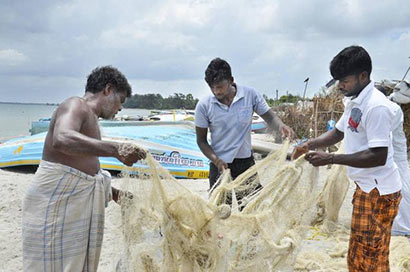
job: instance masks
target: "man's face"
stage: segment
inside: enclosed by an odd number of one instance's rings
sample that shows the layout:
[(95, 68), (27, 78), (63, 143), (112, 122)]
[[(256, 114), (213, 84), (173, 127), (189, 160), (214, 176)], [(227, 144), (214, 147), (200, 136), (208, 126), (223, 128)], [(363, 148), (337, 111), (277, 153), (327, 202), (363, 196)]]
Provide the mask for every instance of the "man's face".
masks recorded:
[(227, 97), (230, 93), (230, 89), (232, 82), (228, 80), (222, 80), (222, 81), (214, 83), (211, 87), (210, 85), (211, 90), (214, 95), (218, 100), (222, 100)]
[(350, 75), (340, 79), (338, 85), (338, 89), (342, 92), (345, 97), (348, 97), (355, 96), (360, 93), (361, 90), (365, 87), (361, 82), (359, 77), (361, 77), (358, 75)]
[(118, 112), (122, 110), (122, 104), (125, 102), (126, 96), (124, 92), (114, 91), (114, 89), (108, 94), (107, 99), (105, 106), (104, 105), (102, 115), (101, 117), (105, 119), (113, 119)]

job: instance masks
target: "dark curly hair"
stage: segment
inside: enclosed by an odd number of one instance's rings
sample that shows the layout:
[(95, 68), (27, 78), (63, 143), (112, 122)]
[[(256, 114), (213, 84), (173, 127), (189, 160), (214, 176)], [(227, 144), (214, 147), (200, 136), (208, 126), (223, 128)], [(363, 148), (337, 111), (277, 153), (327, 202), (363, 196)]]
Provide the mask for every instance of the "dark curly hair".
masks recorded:
[(333, 78), (337, 80), (347, 76), (352, 75), (358, 74), (364, 71), (368, 72), (369, 77), (372, 70), (372, 64), (371, 59), (367, 51), (363, 47), (359, 46), (351, 46), (345, 48), (334, 57), (330, 64), (330, 71)]
[(132, 92), (131, 86), (129, 84), (126, 78), (118, 69), (111, 66), (101, 66), (103, 67), (98, 67), (94, 69), (88, 77), (85, 92), (97, 93), (101, 91), (105, 88), (107, 84), (111, 84), (115, 88), (117, 92), (122, 92), (126, 94), (126, 97), (130, 97)]
[(205, 80), (211, 88), (215, 83), (221, 82), (223, 80), (228, 80), (232, 79), (231, 67), (230, 66), (227, 61), (224, 60), (219, 58), (214, 58), (210, 63), (207, 68), (205, 72)]

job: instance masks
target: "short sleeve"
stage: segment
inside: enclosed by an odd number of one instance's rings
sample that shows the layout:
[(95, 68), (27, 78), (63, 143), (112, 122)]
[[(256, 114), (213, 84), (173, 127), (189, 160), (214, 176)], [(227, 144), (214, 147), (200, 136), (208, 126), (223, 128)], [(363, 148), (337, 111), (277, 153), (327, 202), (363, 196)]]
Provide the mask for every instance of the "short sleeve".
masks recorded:
[(203, 128), (208, 128), (209, 126), (209, 120), (206, 107), (205, 105), (206, 104), (201, 101), (199, 101), (196, 106), (195, 111), (195, 126)]
[(390, 142), (391, 132), (391, 126), (393, 119), (393, 114), (388, 107), (383, 106), (379, 106), (370, 110), (368, 114), (367, 114), (365, 126), (368, 143), (368, 148), (383, 147), (388, 147)]
[(254, 106), (254, 110), (258, 115), (262, 115), (266, 113), (270, 108), (267, 103), (263, 97), (259, 92), (255, 91), (254, 92), (254, 99), (255, 103)]
[(338, 121), (335, 126), (337, 130), (338, 130), (344, 133), (344, 127), (346, 122), (345, 118), (346, 120), (346, 112), (345, 114), (346, 110)]

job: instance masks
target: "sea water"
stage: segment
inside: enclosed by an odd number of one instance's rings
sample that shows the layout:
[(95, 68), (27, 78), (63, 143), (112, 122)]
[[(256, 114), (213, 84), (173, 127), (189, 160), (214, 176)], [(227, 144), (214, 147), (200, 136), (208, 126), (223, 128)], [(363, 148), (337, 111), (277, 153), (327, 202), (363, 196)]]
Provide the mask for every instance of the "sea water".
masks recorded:
[[(50, 118), (57, 107), (56, 105), (38, 104), (30, 104), (8, 103), (0, 103), (0, 142), (11, 138), (30, 135), (31, 122), (39, 120), (41, 118)], [(131, 116), (145, 116), (149, 114), (151, 110), (141, 109), (124, 109), (116, 115), (118, 116), (126, 115)]]

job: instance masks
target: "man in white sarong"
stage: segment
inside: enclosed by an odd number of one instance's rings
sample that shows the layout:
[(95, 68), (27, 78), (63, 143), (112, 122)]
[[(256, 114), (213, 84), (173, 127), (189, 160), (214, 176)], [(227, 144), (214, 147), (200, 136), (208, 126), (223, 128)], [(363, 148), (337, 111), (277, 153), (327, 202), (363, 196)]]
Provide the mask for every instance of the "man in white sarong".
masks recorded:
[[(400, 203), (398, 213), (393, 222), (392, 231), (392, 235), (403, 235), (410, 236), (410, 212), (409, 214), (410, 206), (410, 171), (407, 152), (407, 140), (403, 129), (404, 115), (400, 106), (394, 102), (394, 93), (389, 96), (390, 101), (388, 103), (389, 107), (394, 114), (394, 118), (392, 122), (392, 131), (393, 159), (398, 167), (402, 183), (402, 187), (401, 191), (402, 195), (402, 199)], [(383, 85), (376, 87), (385, 95), (387, 95), (387, 90)], [(402, 85), (401, 83), (396, 85)]]
[(97, 118), (111, 119), (122, 108), (121, 104), (131, 95), (131, 88), (125, 76), (115, 68), (108, 66), (95, 68), (88, 77), (84, 97), (71, 97), (60, 104), (53, 115), (45, 141), (42, 160), (33, 180), (25, 194), (23, 206), (23, 261), (24, 271), (42, 271), (46, 272), (63, 271), (97, 271), (103, 238), (104, 224), (104, 209), (112, 198), (117, 201), (120, 195), (119, 190), (111, 187), (110, 174), (106, 171), (101, 170), (98, 156), (115, 157), (126, 165), (130, 166), (137, 161), (145, 158), (145, 151), (133, 145), (122, 143), (102, 141)]
[(407, 142), (405, 134), (403, 130), (403, 125), (404, 119), (403, 112), (398, 104), (391, 102), (391, 108), (395, 113), (395, 117), (393, 121), (392, 128), (392, 132), (393, 136), (392, 140), (394, 153), (393, 158), (398, 167), (402, 182), (402, 187), (401, 191), (402, 195), (402, 199), (399, 206), (399, 210), (397, 215), (394, 220), (392, 230), (392, 235), (403, 235), (410, 236), (410, 172), (408, 159), (407, 152)]

